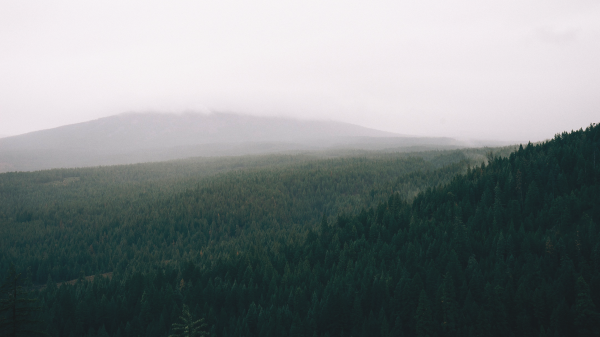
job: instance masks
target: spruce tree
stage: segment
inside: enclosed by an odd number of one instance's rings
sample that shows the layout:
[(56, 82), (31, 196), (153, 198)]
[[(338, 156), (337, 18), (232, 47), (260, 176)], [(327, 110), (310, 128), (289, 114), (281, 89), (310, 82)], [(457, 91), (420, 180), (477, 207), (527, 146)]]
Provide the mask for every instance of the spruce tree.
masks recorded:
[(434, 322), (430, 305), (429, 301), (426, 294), (425, 290), (422, 290), (420, 294), (419, 301), (415, 317), (416, 321), (416, 336), (421, 337), (433, 337), (435, 334), (435, 329)]
[(585, 281), (583, 277), (580, 276), (577, 281), (577, 298), (575, 308), (576, 313), (575, 320), (575, 325), (579, 336), (599, 336), (600, 318), (600, 314), (596, 310), (595, 306), (591, 299), (589, 286)]
[(16, 272), (14, 265), (11, 265), (6, 279), (0, 286), (0, 336), (10, 336), (12, 337), (34, 335), (46, 335), (41, 326), (41, 321), (35, 318), (35, 313), (42, 309), (36, 305), (37, 299), (32, 297), (30, 293), (22, 287), (26, 280), (21, 277), (21, 274)]
[(196, 320), (193, 319), (191, 314), (190, 314), (188, 306), (184, 304), (183, 307), (181, 316), (179, 318), (182, 323), (173, 323), (172, 327), (173, 333), (169, 337), (199, 337), (206, 336), (209, 334), (203, 329), (207, 326), (203, 318)]

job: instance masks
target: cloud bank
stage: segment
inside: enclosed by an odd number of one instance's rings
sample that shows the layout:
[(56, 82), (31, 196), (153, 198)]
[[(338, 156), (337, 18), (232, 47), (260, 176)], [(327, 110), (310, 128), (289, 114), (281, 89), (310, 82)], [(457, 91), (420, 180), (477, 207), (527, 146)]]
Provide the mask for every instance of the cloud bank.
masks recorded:
[(600, 5), (595, 1), (548, 1), (483, 3), (476, 1), (366, 2), (346, 1), (285, 3), (270, 1), (179, 2), (175, 3), (147, 2), (52, 3), (40, 2), (4, 2), (0, 7), (0, 134), (15, 134), (78, 122), (129, 111), (232, 111), (249, 114), (343, 121), (402, 134), (509, 140), (539, 140), (551, 137), (554, 133), (581, 127), (597, 121), (600, 111)]

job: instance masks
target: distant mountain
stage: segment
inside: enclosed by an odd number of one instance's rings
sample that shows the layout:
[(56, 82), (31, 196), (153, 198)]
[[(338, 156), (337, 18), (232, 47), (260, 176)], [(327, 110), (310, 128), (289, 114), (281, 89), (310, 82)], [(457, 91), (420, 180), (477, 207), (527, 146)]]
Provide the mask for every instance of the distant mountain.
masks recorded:
[(0, 139), (0, 172), (19, 170), (35, 170), (53, 168), (123, 164), (184, 158), (194, 156), (221, 156), (293, 151), (310, 151), (340, 149), (389, 150), (399, 148), (416, 147), (421, 150), (431, 148), (455, 148), (461, 144), (450, 138), (409, 137), (341, 122), (327, 121), (307, 121), (274, 117), (260, 117), (227, 113), (195, 114), (126, 113), (90, 121)]
[(362, 127), (345, 123), (329, 121), (304, 121), (291, 119), (270, 117), (258, 117), (225, 113), (199, 114), (188, 113), (179, 115), (151, 113), (127, 113), (95, 120), (11, 137), (2, 141), (0, 146), (11, 149), (68, 148), (89, 148), (114, 150), (160, 148), (216, 143), (275, 142), (302, 142), (345, 137), (397, 137), (401, 135)]

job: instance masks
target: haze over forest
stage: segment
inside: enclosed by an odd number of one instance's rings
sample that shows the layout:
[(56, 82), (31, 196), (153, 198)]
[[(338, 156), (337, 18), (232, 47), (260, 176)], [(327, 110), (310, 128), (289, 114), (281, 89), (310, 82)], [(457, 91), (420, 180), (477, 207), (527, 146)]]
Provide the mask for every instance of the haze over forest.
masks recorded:
[(421, 150), (451, 149), (470, 145), (450, 138), (439, 138), (406, 136), (362, 127), (346, 123), (336, 122), (298, 120), (278, 117), (259, 117), (226, 113), (192, 114), (128, 113), (61, 127), (0, 139), (0, 171), (31, 170), (54, 168), (124, 164), (176, 159), (198, 156), (224, 156), (275, 153), (319, 152), (323, 155), (333, 155), (360, 150), (396, 151), (405, 152)]
[(310, 120), (336, 120), (394, 133), (422, 136), (510, 141), (514, 143), (550, 139), (557, 133), (587, 127), (600, 110), (600, 2), (587, 0), (482, 2), (473, 0), (413, 2), (379, 1), (375, 3), (338, 1), (289, 3), (259, 0), (248, 3), (238, 1), (161, 3), (105, 1), (97, 3), (3, 1), (0, 5), (0, 134), (15, 135), (108, 117), (127, 111), (140, 112), (229, 111), (257, 116), (276, 116)]
[(7, 1), (0, 1), (0, 336), (105, 337), (300, 337), (452, 337), (507, 336), (600, 337), (600, 124), (600, 2), (596, 0), (417, 1), (184, 1)]

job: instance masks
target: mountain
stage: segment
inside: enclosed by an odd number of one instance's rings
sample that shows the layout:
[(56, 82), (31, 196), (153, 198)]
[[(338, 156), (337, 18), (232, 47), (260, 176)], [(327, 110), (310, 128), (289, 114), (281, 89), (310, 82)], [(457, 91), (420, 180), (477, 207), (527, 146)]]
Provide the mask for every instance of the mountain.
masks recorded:
[(248, 116), (228, 113), (194, 114), (127, 113), (85, 122), (0, 139), (0, 171), (35, 170), (62, 167), (92, 166), (168, 160), (197, 156), (219, 156), (294, 151), (309, 151), (344, 148), (377, 150), (412, 147), (439, 148), (457, 147), (458, 143), (450, 138), (409, 137), (350, 124), (331, 121), (304, 121), (285, 118)]
[(63, 148), (128, 149), (165, 148), (169, 147), (216, 143), (269, 142), (304, 142), (308, 140), (327, 139), (345, 137), (396, 137), (400, 135), (371, 129), (345, 123), (326, 121), (303, 121), (290, 119), (267, 117), (257, 117), (223, 113), (206, 114), (191, 114), (127, 113), (95, 120), (11, 137), (2, 142), (3, 146), (15, 149)]

